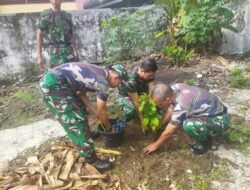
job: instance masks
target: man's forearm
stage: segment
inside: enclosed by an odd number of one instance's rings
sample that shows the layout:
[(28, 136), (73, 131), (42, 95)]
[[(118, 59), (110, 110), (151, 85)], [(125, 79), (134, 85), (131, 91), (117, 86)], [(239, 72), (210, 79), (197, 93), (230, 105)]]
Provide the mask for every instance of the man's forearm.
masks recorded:
[(134, 104), (135, 110), (137, 115), (140, 120), (140, 122), (143, 118), (143, 117), (140, 111), (139, 110), (139, 104), (135, 103)]
[(129, 93), (129, 96), (133, 104), (137, 115), (141, 122), (143, 121), (141, 121), (143, 117), (142, 116), (142, 115), (139, 110), (139, 101), (138, 94), (136, 93)]
[(174, 124), (169, 124), (166, 128), (162, 133), (156, 142), (155, 142), (158, 146), (159, 147), (165, 142), (166, 142), (173, 133), (177, 130), (178, 126), (172, 125)]
[(38, 30), (37, 35), (37, 53), (38, 57), (42, 57), (42, 52), (43, 38), (44, 34), (43, 33), (41, 30)]
[(99, 119), (100, 121), (105, 128), (107, 129), (111, 129), (112, 127), (108, 119), (108, 116), (106, 112), (101, 112), (103, 113), (97, 114), (98, 121)]
[(161, 127), (168, 124), (172, 116), (173, 107), (171, 106), (170, 106), (167, 111), (160, 125)]
[(103, 100), (97, 97), (97, 111), (96, 115), (97, 119), (101, 121), (101, 122), (104, 126), (105, 127), (108, 129), (111, 129), (112, 127), (109, 121), (107, 112), (106, 111), (106, 101)]

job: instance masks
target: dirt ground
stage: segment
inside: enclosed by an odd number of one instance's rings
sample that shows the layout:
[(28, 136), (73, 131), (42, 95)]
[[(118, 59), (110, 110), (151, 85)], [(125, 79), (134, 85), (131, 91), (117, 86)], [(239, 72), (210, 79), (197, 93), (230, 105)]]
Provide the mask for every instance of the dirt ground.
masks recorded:
[[(210, 182), (216, 178), (216, 180), (223, 180), (227, 177), (226, 172), (225, 161), (220, 160), (218, 157), (209, 152), (204, 155), (198, 156), (190, 154), (189, 147), (181, 138), (179, 134), (174, 135), (168, 142), (155, 153), (148, 155), (142, 154), (142, 149), (150, 143), (153, 142), (158, 135), (156, 134), (149, 134), (145, 136), (141, 131), (139, 126), (133, 123), (126, 131), (125, 140), (123, 145), (119, 149), (123, 154), (123, 156), (117, 160), (114, 171), (121, 175), (133, 190), (140, 184), (146, 184), (145, 186), (149, 189), (157, 189), (161, 190), (170, 189), (212, 189)], [(187, 79), (193, 79), (197, 81), (197, 86), (209, 89), (205, 77), (212, 75), (216, 68), (211, 68), (211, 73), (207, 72), (209, 65), (212, 66), (211, 62), (215, 62), (212, 57), (210, 64), (204, 60), (204, 65), (198, 64), (195, 61), (188, 66), (180, 69), (175, 67), (166, 67), (162, 64), (157, 74), (156, 81), (168, 84), (183, 82)], [(201, 73), (204, 69), (203, 78), (197, 79), (197, 70)], [(225, 74), (218, 70), (216, 74), (221, 73), (221, 77), (225, 78)], [(210, 81), (209, 85), (216, 85), (216, 80)], [(221, 82), (225, 84), (227, 82)]]
[[(114, 166), (112, 173), (116, 174), (120, 177), (133, 189), (147, 190), (145, 189), (156, 190), (179, 189), (193, 189), (198, 190), (213, 189), (212, 180), (220, 181), (228, 180), (229, 173), (226, 164), (230, 161), (221, 159), (210, 151), (203, 155), (199, 156), (190, 154), (189, 147), (180, 137), (178, 133), (174, 135), (168, 142), (155, 153), (148, 155), (142, 153), (142, 149), (156, 138), (158, 134), (148, 134), (144, 135), (141, 130), (136, 121), (129, 123), (125, 133), (124, 142), (120, 147), (114, 149), (122, 152), (122, 156), (115, 157)], [(227, 87), (228, 73), (222, 67), (221, 63), (217, 57), (209, 57), (205, 58), (199, 58), (190, 62), (188, 67), (179, 68), (175, 67), (169, 67), (163, 64), (160, 67), (156, 80), (168, 84), (185, 81), (187, 79), (192, 79), (196, 81), (198, 86), (208, 89), (214, 89), (223, 87)], [(17, 91), (27, 92), (27, 86), (22, 86), (6, 92), (5, 88), (1, 88), (0, 94), (12, 95), (12, 100), (16, 100), (21, 97), (23, 102), (22, 95), (16, 96)], [(16, 122), (12, 117), (6, 117), (6, 113), (2, 111), (1, 116), (1, 129)], [(44, 117), (45, 109), (40, 102), (37, 107), (33, 101), (34, 107), (30, 110), (39, 118)], [(19, 110), (19, 102), (11, 103), (10, 100), (6, 102), (3, 96), (0, 100), (0, 106), (8, 105), (1, 110), (15, 105)], [(25, 157), (23, 155), (12, 161), (12, 165), (16, 164), (20, 165), (24, 163)], [(95, 143), (97, 147), (105, 147), (100, 137)], [(33, 105), (20, 103), (20, 107), (29, 110)], [(98, 122), (94, 119), (90, 119), (90, 125), (93, 130)], [(223, 143), (227, 146), (232, 146), (223, 139), (219, 139), (214, 143)], [(46, 151), (46, 146), (41, 146), (39, 151)], [(110, 159), (108, 156), (104, 158)]]
[[(154, 136), (145, 136), (140, 130), (138, 126), (132, 129), (127, 129), (127, 131), (124, 144), (119, 148), (123, 155), (117, 162), (114, 171), (119, 173), (130, 186), (134, 190), (139, 184), (146, 183), (149, 189), (169, 189), (169, 186), (173, 183), (179, 189), (191, 189), (196, 186), (197, 189), (199, 185), (194, 183), (194, 180), (192, 176), (199, 176), (208, 183), (211, 178), (211, 173), (215, 165), (221, 165), (222, 163), (218, 158), (210, 153), (202, 156), (195, 156), (190, 154), (188, 146), (180, 139), (178, 135), (173, 136), (164, 146), (155, 153), (148, 155), (142, 154), (142, 149), (147, 145), (154, 140)], [(205, 187), (200, 187), (201, 189)]]
[(38, 121), (46, 117), (46, 109), (42, 101), (42, 99), (36, 86), (37, 82), (33, 83), (21, 84), (15, 84), (8, 86), (0, 86), (0, 130), (16, 127)]

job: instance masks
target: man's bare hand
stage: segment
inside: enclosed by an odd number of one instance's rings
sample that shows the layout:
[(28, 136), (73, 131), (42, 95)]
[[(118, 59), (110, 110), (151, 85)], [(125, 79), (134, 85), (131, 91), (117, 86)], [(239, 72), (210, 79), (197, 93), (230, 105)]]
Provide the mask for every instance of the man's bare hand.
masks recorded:
[(153, 152), (157, 150), (159, 147), (157, 143), (152, 143), (150, 144), (146, 147), (143, 149), (143, 153), (144, 153), (148, 154)]

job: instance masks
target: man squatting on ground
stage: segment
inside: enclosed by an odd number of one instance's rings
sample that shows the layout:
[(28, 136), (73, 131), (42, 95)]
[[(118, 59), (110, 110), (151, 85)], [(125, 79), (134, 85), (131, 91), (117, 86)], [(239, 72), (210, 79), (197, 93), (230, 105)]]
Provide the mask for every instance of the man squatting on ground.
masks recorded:
[(116, 100), (118, 104), (121, 108), (122, 116), (126, 118), (126, 120), (132, 119), (135, 114), (136, 113), (140, 121), (143, 132), (144, 132), (143, 121), (143, 117), (141, 113), (139, 111), (139, 96), (143, 94), (144, 93), (148, 93), (153, 86), (154, 84), (155, 73), (158, 69), (156, 61), (154, 59), (150, 59), (143, 62), (140, 66), (140, 67), (133, 68), (129, 73), (128, 71), (128, 77), (127, 81), (123, 80), (121, 85), (118, 88), (118, 93), (116, 99)]
[(158, 149), (163, 143), (167, 141), (172, 134), (178, 129), (182, 129), (189, 137), (199, 141), (191, 146), (191, 151), (196, 154), (203, 154), (209, 147), (210, 149), (212, 143), (211, 138), (213, 136), (217, 136), (221, 135), (228, 129), (230, 124), (227, 112), (227, 107), (224, 106), (216, 96), (205, 90), (200, 88), (180, 83), (181, 84), (175, 84), (171, 86), (167, 86), (163, 84), (159, 84), (153, 87), (151, 92), (153, 101), (160, 107), (165, 109), (166, 113), (163, 122), (168, 125), (165, 130), (161, 134), (159, 138), (153, 143), (144, 148), (144, 153), (150, 153)]
[[(90, 129), (88, 123), (85, 105), (89, 108), (104, 125), (108, 130), (112, 129), (106, 110), (106, 102), (108, 95), (108, 91), (109, 87), (114, 88), (120, 84), (122, 79), (127, 75), (122, 65), (109, 66), (108, 70), (92, 64), (82, 63), (66, 63), (58, 66), (46, 72), (44, 76), (41, 79), (39, 84), (40, 88), (40, 91), (47, 106), (56, 117), (66, 132), (68, 137), (76, 144), (80, 152), (80, 156), (85, 157), (85, 162), (90, 163), (95, 167), (101, 171), (103, 171), (111, 168), (111, 162), (98, 159), (96, 155), (93, 141), (91, 137)], [(91, 102), (86, 95), (87, 92), (96, 92), (97, 102), (96, 108)]]
[(78, 53), (75, 40), (73, 33), (73, 26), (72, 19), (70, 14), (66, 12), (61, 10), (61, 4), (63, 0), (50, 0), (52, 8), (47, 10), (44, 10), (41, 14), (38, 23), (37, 41), (37, 45), (38, 63), (41, 70), (44, 70), (44, 60), (42, 56), (42, 46), (45, 38), (45, 45), (48, 46), (50, 59), (50, 68), (54, 67), (61, 64), (71, 62), (78, 61), (79, 59)]

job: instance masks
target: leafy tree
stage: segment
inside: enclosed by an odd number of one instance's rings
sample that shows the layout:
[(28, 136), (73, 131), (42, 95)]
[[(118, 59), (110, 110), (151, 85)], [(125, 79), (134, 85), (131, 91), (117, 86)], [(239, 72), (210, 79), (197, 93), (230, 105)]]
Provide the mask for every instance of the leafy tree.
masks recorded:
[(239, 32), (232, 26), (233, 22), (234, 13), (230, 10), (225, 7), (225, 5), (229, 0), (181, 0), (180, 18), (181, 17), (179, 25), (180, 30), (177, 32), (177, 36), (182, 37), (184, 42), (194, 47), (203, 47), (203, 48), (207, 45), (212, 45), (214, 38), (214, 34), (217, 32), (221, 33), (221, 28), (225, 28), (235, 32)]
[(159, 5), (163, 5), (164, 6), (167, 13), (168, 21), (169, 19), (169, 28), (159, 33), (155, 36), (157, 38), (162, 36), (163, 34), (168, 33), (170, 34), (170, 39), (172, 44), (175, 43), (175, 31), (174, 20), (177, 16), (179, 12), (181, 6), (180, 1), (181, 0), (155, 0), (155, 3)]
[(178, 50), (182, 49), (176, 46), (184, 47), (183, 54), (189, 55), (189, 52), (187, 51), (187, 47), (194, 48), (198, 50), (203, 49), (208, 46), (211, 47), (214, 41), (214, 34), (217, 33), (221, 34), (221, 28), (225, 28), (238, 33), (238, 30), (232, 26), (233, 22), (234, 13), (225, 6), (228, 4), (237, 3), (239, 0), (155, 0), (156, 3), (163, 5), (166, 9), (168, 14), (169, 22), (169, 28), (156, 35), (156, 37), (161, 37), (163, 34), (168, 33), (170, 37), (171, 44), (164, 47), (163, 52), (167, 52), (167, 56), (174, 60), (175, 54), (171, 54), (171, 50)]
[(187, 48), (186, 47), (182, 47), (183, 44), (179, 45), (178, 42), (180, 41), (176, 39), (176, 21), (181, 8), (181, 0), (155, 0), (155, 3), (164, 6), (168, 15), (169, 25), (168, 29), (164, 30), (154, 36), (157, 38), (161, 37), (164, 34), (169, 34), (170, 40), (170, 44), (165, 45), (162, 50), (161, 53), (167, 56), (167, 61), (178, 65), (179, 66), (183, 63), (191, 58), (193, 54), (193, 50), (187, 50)]

